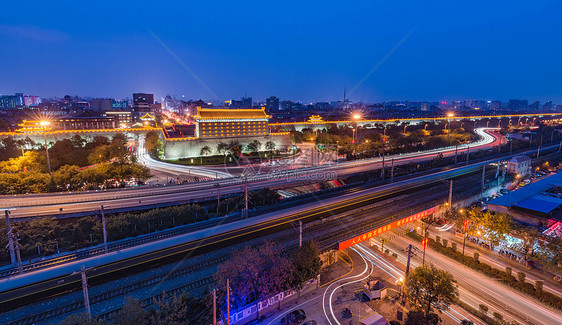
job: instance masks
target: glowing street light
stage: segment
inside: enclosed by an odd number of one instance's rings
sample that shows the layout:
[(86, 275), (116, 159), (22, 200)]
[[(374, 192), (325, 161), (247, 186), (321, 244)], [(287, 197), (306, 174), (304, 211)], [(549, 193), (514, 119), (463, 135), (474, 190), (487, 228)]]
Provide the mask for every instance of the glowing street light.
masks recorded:
[(361, 118), (362, 117), (358, 114), (356, 114), (352, 117), (355, 119), (356, 119), (356, 120)]
[(50, 176), (52, 176), (50, 163), (50, 159), (49, 154), (47, 141), (46, 136), (46, 130), (48, 125), (50, 125), (50, 122), (45, 120), (43, 120), (38, 123), (43, 127), (43, 131), (45, 146), (46, 153), (48, 172)]

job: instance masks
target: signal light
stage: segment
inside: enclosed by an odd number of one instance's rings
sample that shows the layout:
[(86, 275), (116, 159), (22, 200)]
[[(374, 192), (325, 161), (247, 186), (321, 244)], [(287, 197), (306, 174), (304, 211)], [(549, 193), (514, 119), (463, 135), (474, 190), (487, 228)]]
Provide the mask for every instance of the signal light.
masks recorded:
[(469, 226), (469, 221), (468, 219), (464, 221), (463, 224), (463, 230), (466, 232), (468, 230)]
[(428, 238), (424, 238), (423, 240), (422, 238), (421, 244), (423, 249), (425, 250), (428, 246), (428, 242), (429, 242)]

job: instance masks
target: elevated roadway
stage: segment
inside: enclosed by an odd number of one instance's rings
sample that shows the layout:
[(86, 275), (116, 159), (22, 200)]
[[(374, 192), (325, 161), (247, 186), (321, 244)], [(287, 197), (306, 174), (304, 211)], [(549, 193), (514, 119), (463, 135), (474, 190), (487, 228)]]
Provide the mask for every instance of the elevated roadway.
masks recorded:
[[(223, 196), (242, 192), (245, 180), (240, 177), (229, 177), (210, 181), (172, 186), (152, 187), (143, 187), (135, 189), (66, 193), (32, 195), (0, 196), (0, 209), (9, 210), (12, 218), (30, 218), (42, 216), (79, 216), (95, 214), (102, 204), (109, 213), (177, 204), (193, 203), (210, 199), (219, 195)], [(363, 160), (295, 169), (276, 169), (265, 173), (249, 175), (247, 179), (249, 190), (261, 189), (266, 187), (277, 188), (287, 187), (298, 184), (330, 180), (381, 168), (383, 161), (382, 157)], [(472, 151), (494, 147), (504, 141), (503, 137), (489, 129), (476, 129), (481, 138), (479, 141), (466, 145), (385, 157), (385, 166), (389, 169), (392, 159), (394, 165), (431, 160), (440, 154), (446, 157), (468, 151)], [(175, 172), (186, 171), (194, 171), (193, 167), (183, 166), (157, 162), (147, 156), (143, 156), (145, 160), (158, 166)], [(203, 171), (199, 169), (198, 173)]]

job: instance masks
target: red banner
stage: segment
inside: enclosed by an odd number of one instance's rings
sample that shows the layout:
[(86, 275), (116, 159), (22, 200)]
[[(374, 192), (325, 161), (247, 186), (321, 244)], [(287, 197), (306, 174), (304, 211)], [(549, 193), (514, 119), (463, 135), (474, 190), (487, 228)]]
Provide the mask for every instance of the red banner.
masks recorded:
[(345, 241), (338, 244), (338, 250), (342, 250), (369, 239), (375, 236), (396, 228), (403, 225), (411, 222), (428, 216), (438, 211), (438, 207), (436, 206), (431, 208), (413, 215), (391, 223), (387, 225), (355, 237), (351, 239)]

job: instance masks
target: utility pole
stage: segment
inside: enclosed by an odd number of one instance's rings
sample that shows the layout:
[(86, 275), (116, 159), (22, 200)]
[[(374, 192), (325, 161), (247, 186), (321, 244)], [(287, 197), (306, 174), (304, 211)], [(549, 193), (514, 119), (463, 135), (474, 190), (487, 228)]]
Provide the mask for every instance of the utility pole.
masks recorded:
[(227, 300), (227, 325), (230, 325), (230, 291), (229, 284), (229, 280), (228, 278), (226, 282)]
[(452, 209), (452, 201), (453, 185), (453, 180), (451, 179), (449, 183), (450, 183), (449, 190), (449, 199), (448, 197), (449, 208)]
[(10, 252), (11, 264), (15, 265), (16, 264), (16, 260), (14, 246), (12, 231), (10, 222), (9, 217), (9, 211), (5, 209), (5, 215), (7, 231), (9, 250)]
[(219, 210), (220, 200), (220, 183), (218, 183), (217, 186), (217, 207), (216, 211), (218, 217), (219, 214)]
[(385, 156), (383, 152), (382, 167), (382, 179), (384, 182), (385, 178)]
[(102, 224), (103, 235), (104, 245), (104, 253), (107, 254), (108, 252), (107, 237), (105, 221), (105, 215), (103, 205), (101, 205), (100, 212), (101, 212)]
[(213, 289), (213, 325), (216, 325), (216, 289)]
[(18, 270), (20, 274), (23, 273), (23, 268), (20, 251), (19, 242), (18, 237), (16, 232), (15, 236), (14, 234), (12, 234), (12, 238), (16, 237), (15, 238), (15, 248), (16, 252), (17, 264)]
[(483, 168), (481, 184), (482, 191), (481, 194), (481, 198), (482, 200), (484, 195), (485, 177), (485, 166), (484, 164)]
[(298, 222), (299, 220), (299, 248), (302, 247), (302, 239), (303, 231), (302, 224), (302, 220), (299, 219)]
[(46, 136), (46, 131), (44, 128), (43, 133), (44, 137), (45, 147), (47, 162), (48, 171), (50, 176), (52, 176), (51, 171), (50, 161), (48, 147)]
[(458, 158), (458, 145), (455, 145), (455, 158), (454, 163), (457, 164)]
[(89, 298), (87, 281), (86, 272), (84, 265), (83, 266), (82, 264), (80, 273), (81, 271), (82, 286), (84, 298), (85, 310), (87, 319), (91, 319), (91, 314)]
[(392, 158), (391, 163), (391, 183), (393, 183), (394, 171), (394, 158)]
[(538, 159), (540, 155), (540, 151), (542, 147), (543, 138), (542, 134), (541, 137), (540, 144), (537, 150), (537, 157)]
[(409, 244), (408, 249), (407, 262), (406, 267), (406, 271), (405, 273), (406, 277), (407, 277), (409, 273), (410, 263), (412, 247), (412, 244)]
[(248, 212), (248, 200), (249, 202), (248, 190), (247, 175), (244, 175), (245, 191), (245, 195), (244, 193), (245, 198), (245, 202), (244, 217), (247, 218), (248, 218), (249, 213)]

